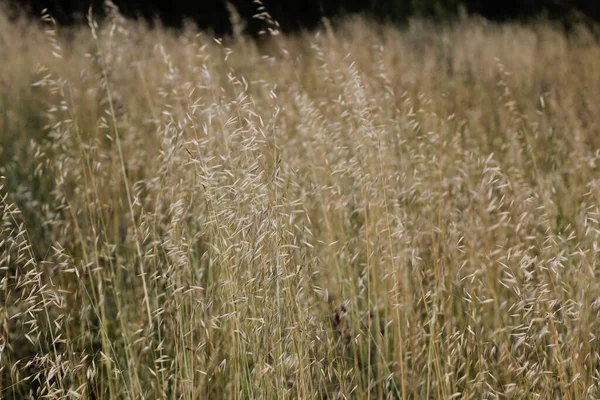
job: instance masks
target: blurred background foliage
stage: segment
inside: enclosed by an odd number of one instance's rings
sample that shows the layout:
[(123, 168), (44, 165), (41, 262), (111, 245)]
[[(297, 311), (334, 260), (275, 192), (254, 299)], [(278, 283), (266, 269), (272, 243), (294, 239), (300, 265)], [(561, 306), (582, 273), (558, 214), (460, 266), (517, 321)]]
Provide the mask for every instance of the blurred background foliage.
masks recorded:
[[(558, 21), (568, 28), (574, 24), (585, 23), (592, 24), (600, 20), (600, 2), (595, 0), (331, 0), (280, 1), (273, 0), (264, 0), (262, 3), (268, 12), (281, 26), (284, 31), (295, 31), (305, 28), (315, 28), (323, 18), (334, 18), (345, 15), (358, 13), (389, 22), (402, 24), (412, 17), (429, 18), (440, 21), (450, 21), (464, 15), (478, 15), (494, 21), (525, 21), (541, 18)], [(234, 6), (245, 25), (247, 33), (255, 35), (264, 28), (260, 20), (253, 18), (261, 4), (250, 0), (210, 1), (164, 0), (113, 0), (122, 13), (128, 17), (144, 19), (152, 24), (159, 22), (168, 27), (181, 28), (187, 20), (192, 21), (201, 29), (209, 29), (220, 35), (232, 33), (230, 5)], [(23, 10), (31, 16), (38, 17), (45, 8), (61, 24), (72, 24), (84, 21), (90, 6), (100, 18), (103, 12), (103, 0), (12, 0), (13, 10)]]

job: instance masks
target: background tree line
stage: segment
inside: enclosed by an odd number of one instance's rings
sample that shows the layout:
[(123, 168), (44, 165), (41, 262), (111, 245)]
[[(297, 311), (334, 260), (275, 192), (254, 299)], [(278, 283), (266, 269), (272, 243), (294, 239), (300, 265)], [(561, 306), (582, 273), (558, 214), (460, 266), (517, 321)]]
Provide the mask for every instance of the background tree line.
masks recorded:
[[(262, 0), (270, 15), (281, 25), (282, 30), (289, 31), (316, 26), (323, 17), (330, 18), (350, 13), (362, 13), (380, 19), (400, 24), (415, 16), (444, 20), (451, 20), (461, 14), (479, 15), (492, 20), (502, 21), (509, 20), (527, 20), (540, 17), (558, 21), (568, 25), (573, 22), (600, 22), (600, 1), (596, 0), (314, 0), (292, 1)], [(142, 18), (152, 23), (158, 20), (167, 27), (181, 27), (184, 20), (194, 21), (200, 29), (212, 29), (217, 35), (231, 32), (230, 13), (227, 6), (228, 2), (232, 4), (245, 22), (248, 33), (255, 34), (262, 28), (262, 23), (252, 17), (256, 14), (259, 6), (251, 0), (225, 0), (205, 1), (173, 0), (113, 0), (123, 14), (133, 18)], [(103, 12), (103, 0), (9, 0), (15, 9), (24, 9), (30, 16), (38, 17), (44, 8), (61, 24), (70, 24), (82, 22), (91, 5), (100, 18)]]

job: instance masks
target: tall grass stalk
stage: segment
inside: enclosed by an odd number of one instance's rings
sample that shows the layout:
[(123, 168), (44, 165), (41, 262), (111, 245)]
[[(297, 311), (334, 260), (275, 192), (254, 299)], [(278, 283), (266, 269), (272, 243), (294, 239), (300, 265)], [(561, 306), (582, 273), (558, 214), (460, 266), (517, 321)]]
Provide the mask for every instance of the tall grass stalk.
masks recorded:
[(443, 27), (416, 20), (401, 29), (352, 18), (293, 36), (279, 34), (276, 23), (261, 13), (270, 34), (253, 41), (237, 30), (233, 38), (216, 39), (190, 28), (178, 33), (125, 20), (112, 8), (104, 24), (57, 29), (48, 16), (40, 26), (0, 15), (0, 293), (0, 397), (5, 398), (184, 398), (398, 398), (544, 398), (576, 399), (600, 397), (598, 245), (600, 237), (600, 132), (595, 118), (600, 114), (600, 46), (591, 31), (576, 27), (568, 34), (549, 23), (496, 25), (476, 18)]

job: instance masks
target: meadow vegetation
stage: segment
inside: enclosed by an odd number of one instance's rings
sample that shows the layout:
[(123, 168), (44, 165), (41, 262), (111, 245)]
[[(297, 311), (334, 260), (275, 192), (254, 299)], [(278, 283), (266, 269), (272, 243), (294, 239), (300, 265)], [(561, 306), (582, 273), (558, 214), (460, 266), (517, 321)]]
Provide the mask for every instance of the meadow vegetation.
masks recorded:
[(567, 33), (547, 22), (499, 25), (472, 18), (441, 26), (414, 20), (402, 29), (353, 18), (294, 36), (266, 35), (255, 41), (238, 33), (220, 41), (189, 27), (179, 33), (124, 20), (115, 12), (101, 26), (56, 29), (50, 20), (38, 25), (0, 17), (0, 398), (173, 399), (248, 398), (464, 399), (600, 399), (600, 173), (600, 48), (597, 34), (578, 26)]

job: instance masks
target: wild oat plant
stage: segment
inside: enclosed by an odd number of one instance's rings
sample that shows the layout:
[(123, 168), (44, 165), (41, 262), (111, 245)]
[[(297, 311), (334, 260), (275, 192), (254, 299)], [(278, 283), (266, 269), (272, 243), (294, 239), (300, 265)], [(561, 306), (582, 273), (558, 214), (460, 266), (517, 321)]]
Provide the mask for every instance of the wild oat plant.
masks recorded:
[(276, 35), (276, 23), (265, 18), (271, 32), (254, 40), (239, 33), (221, 40), (188, 28), (178, 33), (126, 20), (114, 12), (103, 24), (57, 29), (49, 17), (38, 26), (0, 14), (0, 395), (4, 399), (294, 399), (569, 399), (600, 398), (599, 316), (600, 274), (600, 45), (594, 30), (576, 26), (567, 32), (548, 23), (498, 25), (474, 18), (441, 27), (417, 20), (400, 29), (355, 18), (296, 35)]

